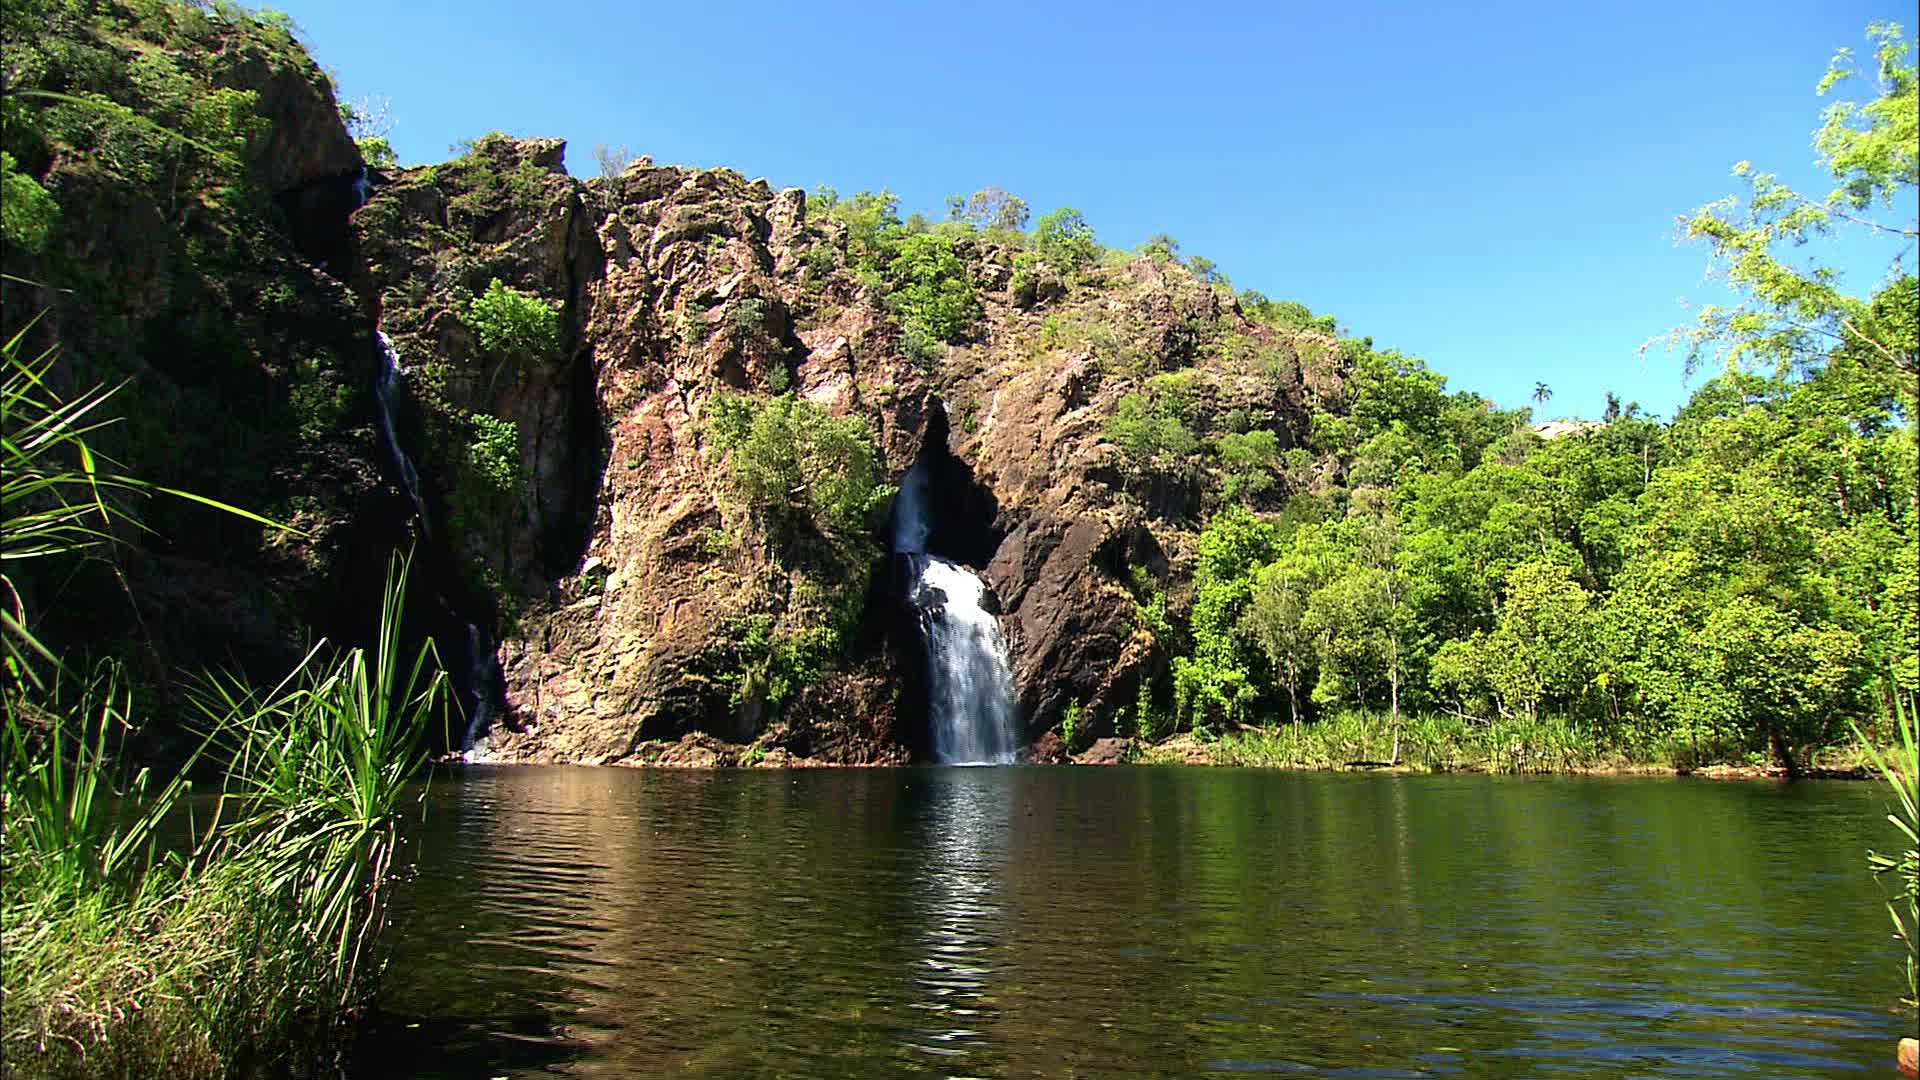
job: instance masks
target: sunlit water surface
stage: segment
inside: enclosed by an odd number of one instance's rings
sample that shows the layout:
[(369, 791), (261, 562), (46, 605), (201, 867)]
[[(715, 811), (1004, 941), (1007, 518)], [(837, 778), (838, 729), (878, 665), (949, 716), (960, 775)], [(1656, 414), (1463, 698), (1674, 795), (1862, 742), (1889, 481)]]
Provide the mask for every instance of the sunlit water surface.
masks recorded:
[(394, 965), (358, 1069), (364, 1077), (691, 1076), (1090, 1076), (1267, 1073), (1333, 1076), (1884, 1076), (1907, 1020), (1888, 1011), (1902, 987), (1879, 890), (1863, 868), (1863, 849), (1894, 844), (1877, 789), (1865, 783), (1757, 784), (1658, 779), (1538, 779), (1332, 775), (1193, 769), (947, 769), (690, 772), (576, 768), (468, 769), (437, 778), (410, 838), (420, 867), (396, 914)]

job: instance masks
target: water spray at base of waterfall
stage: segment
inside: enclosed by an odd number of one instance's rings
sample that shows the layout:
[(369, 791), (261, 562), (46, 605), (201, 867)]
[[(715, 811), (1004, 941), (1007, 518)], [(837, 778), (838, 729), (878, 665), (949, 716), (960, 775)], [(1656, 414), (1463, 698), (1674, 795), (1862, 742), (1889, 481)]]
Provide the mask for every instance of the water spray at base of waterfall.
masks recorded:
[(469, 721), (461, 743), (461, 751), (471, 760), (475, 759), (476, 747), (491, 728), (497, 710), (494, 704), (500, 672), (500, 666), (490, 635), (472, 622), (466, 625), (468, 652), (468, 676), (472, 700)]
[(1012, 764), (1019, 756), (1018, 713), (1005, 638), (989, 606), (987, 586), (967, 568), (926, 552), (933, 525), (929, 513), (929, 471), (924, 463), (916, 463), (904, 479), (895, 509), (894, 551), (907, 559), (911, 570), (906, 599), (916, 611), (928, 662), (930, 725), (934, 758), (943, 764), (966, 765)]

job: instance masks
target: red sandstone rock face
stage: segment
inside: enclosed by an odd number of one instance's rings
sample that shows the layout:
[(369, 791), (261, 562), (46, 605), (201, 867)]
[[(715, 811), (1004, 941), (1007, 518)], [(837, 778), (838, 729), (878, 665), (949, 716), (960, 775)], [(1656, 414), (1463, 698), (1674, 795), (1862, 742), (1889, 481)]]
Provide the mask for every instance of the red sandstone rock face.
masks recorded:
[[(846, 266), (844, 226), (808, 218), (805, 196), (725, 171), (658, 167), (643, 158), (620, 176), (581, 183), (560, 173), (558, 143), (495, 139), (474, 151), (503, 182), (492, 186), (469, 164), (408, 171), (358, 218), (367, 282), (409, 364), (439, 364), (446, 406), (509, 417), (520, 424), (537, 494), (503, 527), (464, 538), (466, 553), (527, 595), (527, 612), (502, 648), (511, 718), (493, 748), (506, 759), (616, 761), (662, 756), (654, 748), (693, 732), (813, 762), (899, 761), (922, 720), (910, 669), (917, 642), (897, 640), (882, 564), (874, 566), (866, 632), (836, 669), (776, 710), (754, 694), (731, 694), (718, 667), (744, 614), (775, 609), (799, 582), (758, 536), (725, 513), (723, 467), (708, 456), (702, 418), (717, 392), (768, 395), (777, 384), (835, 414), (865, 417), (896, 479), (940, 430), (960, 467), (968, 556), (997, 595), (1028, 732), (1040, 736), (1077, 700), (1091, 735), (1102, 735), (1164, 655), (1138, 617), (1129, 567), (1179, 577), (1200, 520), (1217, 502), (1218, 480), (1202, 461), (1129, 463), (1105, 433), (1118, 402), (1166, 371), (1202, 425), (1240, 409), (1293, 444), (1304, 428), (1306, 396), (1338, 375), (1316, 369), (1271, 328), (1248, 324), (1229, 294), (1194, 279), (1183, 267), (1144, 260), (1052, 279), (1042, 299), (1020, 307), (1011, 292), (1012, 252), (973, 236), (957, 240), (985, 309), (974, 339), (925, 364), (904, 355), (891, 313)], [(565, 303), (571, 352), (565, 363), (502, 378), (478, 358), (460, 306), (492, 277)], [(1228, 355), (1251, 344), (1294, 358), (1290, 378)]]

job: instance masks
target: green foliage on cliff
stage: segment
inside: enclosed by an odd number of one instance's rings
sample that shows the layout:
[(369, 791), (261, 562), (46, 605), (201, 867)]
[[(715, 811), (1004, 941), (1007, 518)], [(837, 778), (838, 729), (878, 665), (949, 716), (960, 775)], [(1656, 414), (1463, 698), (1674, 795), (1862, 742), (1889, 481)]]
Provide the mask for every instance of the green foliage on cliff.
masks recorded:
[(918, 356), (934, 353), (937, 343), (959, 341), (982, 312), (962, 262), (955, 254), (951, 240), (942, 236), (926, 234), (909, 236), (900, 241), (887, 270), (893, 289), (889, 301), (899, 314), (907, 337), (909, 351)]
[(4, 114), (4, 147), (31, 167), (57, 152), (83, 154), (92, 168), (126, 183), (158, 189), (177, 208), (183, 200), (204, 200), (212, 209), (261, 197), (242, 163), (270, 125), (255, 109), (256, 93), (216, 84), (211, 76), (222, 61), (251, 52), (275, 66), (300, 64), (305, 58), (284, 30), (233, 5), (152, 4), (96, 9), (89, 5), (47, 2), (9, 5), (10, 16), (0, 27), (7, 57), (9, 102)]
[(473, 299), (468, 308), (467, 319), (483, 348), (496, 357), (529, 366), (550, 362), (558, 357), (562, 343), (559, 311), (551, 303), (508, 286), (495, 277), (482, 295)]
[(735, 620), (721, 651), (725, 656), (716, 678), (731, 687), (734, 703), (764, 702), (777, 708), (801, 687), (815, 681), (839, 659), (859, 628), (869, 579), (880, 554), (872, 519), (891, 497), (871, 431), (864, 418), (836, 418), (814, 404), (784, 394), (767, 400), (722, 394), (709, 402), (709, 456), (724, 467), (726, 498), (764, 531), (777, 565), (787, 572), (786, 583), (758, 601), (768, 609)]
[(1312, 330), (1328, 334), (1337, 333), (1337, 319), (1332, 315), (1316, 316), (1306, 305), (1293, 301), (1274, 301), (1256, 290), (1249, 289), (1241, 292), (1238, 299), (1243, 311), (1253, 320), (1271, 325), (1293, 329)]
[(1091, 265), (1099, 258), (1100, 248), (1093, 229), (1076, 208), (1064, 207), (1042, 216), (1036, 223), (1034, 233), (1034, 248), (1039, 257), (1062, 271), (1075, 271)]
[(0, 237), (10, 249), (36, 255), (44, 250), (49, 236), (59, 217), (59, 207), (52, 197), (35, 179), (20, 172), (12, 154), (0, 150)]
[(1172, 463), (1191, 455), (1198, 447), (1198, 440), (1186, 424), (1177, 400), (1135, 392), (1124, 395), (1106, 424), (1106, 436), (1120, 447), (1134, 467), (1144, 469), (1156, 462)]
[(468, 459), (473, 472), (491, 493), (502, 498), (512, 498), (521, 494), (527, 479), (525, 466), (522, 459), (519, 429), (514, 422), (485, 414), (476, 414), (469, 418), (474, 435), (468, 447)]
[(728, 489), (740, 507), (764, 524), (772, 536), (785, 541), (810, 530), (835, 539), (855, 539), (868, 529), (868, 518), (889, 496), (870, 427), (862, 417), (837, 418), (810, 402), (784, 394), (767, 400), (720, 394), (711, 401), (708, 425), (711, 457), (724, 458)]

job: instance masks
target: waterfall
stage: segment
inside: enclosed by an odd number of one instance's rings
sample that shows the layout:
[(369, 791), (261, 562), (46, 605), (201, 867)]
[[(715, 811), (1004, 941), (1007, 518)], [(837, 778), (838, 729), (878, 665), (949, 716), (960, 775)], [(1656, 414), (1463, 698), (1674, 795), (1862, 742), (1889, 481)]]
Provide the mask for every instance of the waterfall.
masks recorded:
[[(470, 753), (494, 722), (503, 678), (493, 641), (485, 630), (455, 613), (443, 593), (438, 597), (443, 619), (438, 637), (458, 695), (463, 699), (469, 719), (458, 749)], [(417, 467), (398, 442), (397, 406), (404, 392), (405, 369), (390, 339), (383, 331), (375, 331), (382, 363), (375, 382), (376, 418), (385, 446), (411, 503), (423, 537), (432, 535)], [(447, 632), (464, 626), (464, 640)]]
[(469, 723), (463, 739), (461, 750), (471, 752), (491, 727), (496, 709), (494, 704), (501, 675), (501, 667), (490, 635), (473, 623), (467, 623), (468, 677), (472, 705)]
[(383, 331), (375, 330), (382, 358), (381, 368), (375, 383), (378, 423), (387, 448), (415, 510), (423, 534), (430, 534), (429, 520), (422, 495), (418, 474), (413, 463), (399, 443), (395, 418), (396, 400), (403, 389), (404, 368), (391, 341)]
[(895, 510), (894, 551), (906, 557), (912, 569), (906, 596), (917, 612), (928, 661), (930, 721), (934, 756), (945, 764), (1008, 764), (1018, 759), (1017, 714), (1006, 642), (995, 616), (986, 608), (987, 586), (967, 568), (926, 552), (931, 529), (928, 500), (929, 473), (924, 463), (916, 463), (905, 477)]

